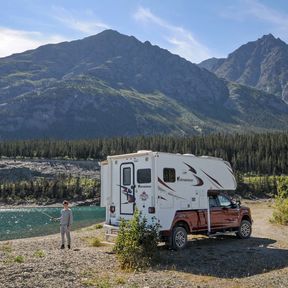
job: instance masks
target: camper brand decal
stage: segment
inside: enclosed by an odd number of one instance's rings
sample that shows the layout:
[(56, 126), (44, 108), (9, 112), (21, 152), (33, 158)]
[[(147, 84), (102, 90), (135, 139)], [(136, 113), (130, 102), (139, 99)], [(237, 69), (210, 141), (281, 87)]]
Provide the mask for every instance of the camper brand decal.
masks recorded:
[(193, 179), (183, 178), (182, 179), (179, 175), (179, 177), (177, 177), (177, 181), (189, 182), (193, 182), (194, 180)]
[(184, 162), (184, 164), (188, 166), (190, 172), (192, 172), (192, 173), (196, 179), (197, 181), (197, 183), (192, 186), (202, 186), (204, 183), (202, 179), (196, 175), (197, 173), (197, 172), (193, 167), (188, 164)]
[(146, 201), (149, 197), (147, 193), (144, 191), (139, 195), (141, 196), (139, 196), (142, 201)]
[(139, 183), (138, 188), (150, 188), (153, 186), (149, 185), (140, 185)]

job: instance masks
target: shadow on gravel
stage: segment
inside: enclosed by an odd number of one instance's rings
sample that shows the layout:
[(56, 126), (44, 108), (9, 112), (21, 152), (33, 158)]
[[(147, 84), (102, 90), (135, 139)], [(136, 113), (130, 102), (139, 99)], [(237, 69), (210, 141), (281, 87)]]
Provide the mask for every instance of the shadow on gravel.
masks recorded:
[(283, 268), (288, 266), (288, 250), (277, 248), (272, 245), (277, 241), (271, 239), (252, 237), (246, 240), (239, 239), (234, 236), (223, 236), (219, 237), (190, 240), (188, 246), (184, 251), (174, 251), (160, 248), (161, 263), (158, 267), (162, 269), (172, 270), (200, 275), (212, 276), (222, 278), (239, 278), (246, 277), (267, 272), (271, 270)]

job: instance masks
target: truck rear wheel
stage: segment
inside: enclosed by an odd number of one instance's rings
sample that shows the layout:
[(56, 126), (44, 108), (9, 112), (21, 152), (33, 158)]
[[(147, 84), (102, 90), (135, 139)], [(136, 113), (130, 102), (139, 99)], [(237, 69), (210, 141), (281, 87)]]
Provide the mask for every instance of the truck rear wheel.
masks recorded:
[(238, 238), (242, 239), (246, 239), (250, 237), (252, 232), (252, 227), (251, 223), (247, 220), (242, 220), (238, 230), (236, 234)]
[(175, 250), (180, 250), (185, 248), (187, 244), (187, 230), (186, 232), (185, 228), (181, 227), (178, 226), (173, 229), (172, 238), (172, 248)]

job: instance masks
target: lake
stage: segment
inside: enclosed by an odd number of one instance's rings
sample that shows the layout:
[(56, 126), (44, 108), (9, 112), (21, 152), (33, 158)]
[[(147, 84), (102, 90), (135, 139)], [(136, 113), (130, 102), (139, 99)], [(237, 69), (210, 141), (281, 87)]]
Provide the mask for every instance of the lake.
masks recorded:
[[(59, 222), (52, 222), (48, 216), (59, 218), (62, 207), (56, 208), (38, 207), (36, 208), (24, 208), (0, 209), (0, 240), (7, 240), (30, 237), (47, 235), (59, 232)], [(70, 208), (72, 209), (74, 221), (73, 222), (72, 231), (78, 228), (85, 227), (105, 220), (105, 209), (97, 206), (78, 206)]]

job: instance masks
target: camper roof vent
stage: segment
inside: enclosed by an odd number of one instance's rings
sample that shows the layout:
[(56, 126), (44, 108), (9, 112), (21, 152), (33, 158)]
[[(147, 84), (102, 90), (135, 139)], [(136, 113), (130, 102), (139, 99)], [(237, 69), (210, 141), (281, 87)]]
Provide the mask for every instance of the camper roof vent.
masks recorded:
[(151, 150), (138, 150), (137, 153), (144, 153), (153, 152)]
[(191, 154), (187, 153), (182, 155), (186, 156), (190, 156), (197, 157), (193, 154)]
[(208, 156), (204, 155), (199, 157), (207, 159), (220, 160), (224, 160), (222, 158), (210, 156)]

